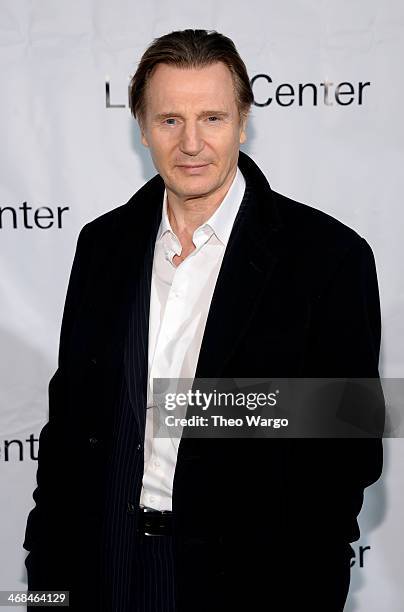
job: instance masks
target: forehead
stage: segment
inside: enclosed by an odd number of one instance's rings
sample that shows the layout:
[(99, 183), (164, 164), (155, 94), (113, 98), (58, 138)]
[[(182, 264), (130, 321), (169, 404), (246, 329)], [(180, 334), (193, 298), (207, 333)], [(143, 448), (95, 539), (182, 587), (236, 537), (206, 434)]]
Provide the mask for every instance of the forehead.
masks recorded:
[(233, 80), (229, 69), (221, 61), (211, 65), (200, 68), (181, 68), (161, 63), (156, 66), (149, 80), (146, 95), (146, 108), (160, 111), (165, 108), (169, 111), (176, 110), (176, 106), (191, 106), (203, 109), (207, 104), (209, 108), (215, 108), (220, 105), (230, 110), (236, 103)]

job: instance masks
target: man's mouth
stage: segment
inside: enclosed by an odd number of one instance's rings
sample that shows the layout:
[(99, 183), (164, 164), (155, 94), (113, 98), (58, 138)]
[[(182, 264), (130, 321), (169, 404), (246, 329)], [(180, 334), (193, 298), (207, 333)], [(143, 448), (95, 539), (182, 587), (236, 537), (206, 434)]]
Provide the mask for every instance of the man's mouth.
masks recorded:
[(200, 164), (178, 164), (178, 167), (185, 172), (190, 173), (196, 173), (200, 171), (202, 171), (210, 165), (207, 163), (202, 163)]

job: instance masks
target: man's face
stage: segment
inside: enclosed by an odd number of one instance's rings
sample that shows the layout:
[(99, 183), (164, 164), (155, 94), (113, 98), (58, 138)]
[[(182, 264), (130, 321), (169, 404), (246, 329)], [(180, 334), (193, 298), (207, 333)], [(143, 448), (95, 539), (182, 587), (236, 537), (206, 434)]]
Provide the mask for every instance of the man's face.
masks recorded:
[(239, 145), (245, 141), (245, 119), (241, 123), (236, 102), (233, 81), (229, 70), (223, 63), (219, 62), (209, 66), (197, 69), (184, 69), (158, 63), (149, 81), (146, 92), (145, 116), (141, 123), (142, 141), (145, 146), (149, 147), (154, 164), (164, 181), (167, 189), (182, 199), (218, 194), (225, 194), (235, 173), (238, 159)]

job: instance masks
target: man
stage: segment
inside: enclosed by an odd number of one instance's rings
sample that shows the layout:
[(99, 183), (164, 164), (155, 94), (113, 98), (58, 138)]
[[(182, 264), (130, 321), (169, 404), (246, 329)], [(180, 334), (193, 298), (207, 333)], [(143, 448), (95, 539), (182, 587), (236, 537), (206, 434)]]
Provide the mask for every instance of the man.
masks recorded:
[(342, 611), (348, 591), (352, 542), (360, 537), (356, 518), (362, 506), (364, 488), (379, 478), (383, 464), (380, 439), (181, 439), (179, 444), (153, 436), (153, 378), (378, 377), (380, 318), (377, 281), (372, 251), (364, 239), (332, 217), (273, 192), (258, 166), (238, 148), (245, 141), (247, 117), (253, 98), (246, 69), (231, 40), (215, 32), (185, 30), (157, 38), (145, 53), (131, 82), (131, 106), (158, 173), (124, 205), (87, 224), (80, 233), (64, 310), (58, 368), (50, 384), (49, 421), (41, 431), (35, 507), (29, 516), (24, 547), (31, 552), (26, 559), (29, 589), (69, 589), (72, 609), (119, 611), (293, 610)]

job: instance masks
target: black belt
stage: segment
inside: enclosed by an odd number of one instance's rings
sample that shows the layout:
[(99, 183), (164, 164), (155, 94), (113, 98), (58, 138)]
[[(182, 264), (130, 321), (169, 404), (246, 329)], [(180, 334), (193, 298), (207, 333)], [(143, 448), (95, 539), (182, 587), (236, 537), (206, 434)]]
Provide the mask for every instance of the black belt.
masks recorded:
[(172, 511), (161, 511), (148, 508), (140, 507), (138, 511), (137, 532), (139, 535), (154, 536), (166, 536), (172, 534)]

